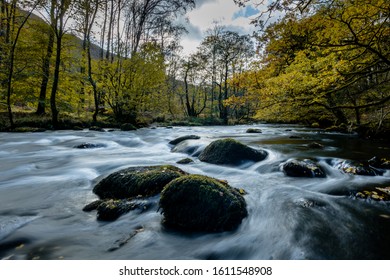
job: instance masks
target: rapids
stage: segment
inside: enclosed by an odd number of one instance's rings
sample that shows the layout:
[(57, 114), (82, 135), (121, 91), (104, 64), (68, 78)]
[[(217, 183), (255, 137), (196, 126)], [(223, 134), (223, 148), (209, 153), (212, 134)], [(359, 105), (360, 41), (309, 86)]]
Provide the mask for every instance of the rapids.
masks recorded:
[[(358, 199), (350, 195), (354, 191), (375, 186), (390, 186), (390, 170), (382, 176), (369, 177), (344, 174), (332, 166), (337, 159), (367, 160), (374, 156), (390, 157), (390, 142), (361, 140), (354, 135), (332, 133), (296, 126), (263, 124), (248, 126), (145, 128), (130, 132), (116, 131), (97, 132), (93, 131), (54, 131), (34, 133), (0, 133), (0, 259), (234, 259), (390, 259), (390, 202)], [(161, 225), (162, 216), (158, 209), (158, 196), (152, 198), (153, 206), (143, 213), (133, 211), (112, 222), (97, 221), (95, 212), (86, 213), (82, 211), (83, 206), (97, 199), (91, 189), (101, 179), (114, 171), (131, 166), (160, 165), (173, 164), (190, 173), (206, 175), (228, 181), (231, 186), (244, 189), (249, 215), (235, 231), (220, 233), (187, 233), (170, 230)], [(269, 154), (266, 160), (256, 163), (248, 162), (237, 167), (208, 164), (192, 157), (196, 163), (178, 166), (177, 161), (189, 156), (179, 152), (171, 152), (172, 146), (167, 143), (178, 137), (191, 134), (202, 136), (200, 140), (187, 140), (188, 145), (193, 145), (191, 152), (195, 155), (213, 140), (229, 137), (256, 148), (265, 149)], [(327, 178), (288, 178), (280, 169), (280, 163), (292, 158), (315, 158), (327, 174)], [(73, 147), (85, 143), (96, 144), (98, 148), (78, 149)], [(262, 134), (246, 134), (248, 127), (261, 128)], [(306, 145), (315, 141), (324, 145), (324, 149), (313, 149)]]

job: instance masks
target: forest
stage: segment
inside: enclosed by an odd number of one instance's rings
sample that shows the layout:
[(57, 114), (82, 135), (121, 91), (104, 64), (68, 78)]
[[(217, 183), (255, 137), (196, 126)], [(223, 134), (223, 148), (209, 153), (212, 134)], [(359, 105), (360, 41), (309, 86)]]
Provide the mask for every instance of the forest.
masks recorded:
[(139, 127), (155, 122), (185, 125), (230, 124), (245, 123), (257, 121), (293, 123), (345, 131), (356, 131), (365, 136), (379, 136), (388, 135), (390, 128), (390, 3), (386, 0), (276, 0), (272, 1), (250, 0), (233, 0), (239, 6), (251, 5), (262, 10), (262, 14), (252, 20), (257, 30), (254, 34), (242, 35), (216, 23), (205, 35), (196, 52), (189, 55), (183, 55), (180, 38), (186, 31), (177, 19), (195, 7), (195, 0), (60, 0), (1, 0), (0, 5), (0, 125), (2, 131), (22, 130), (26, 126), (48, 129), (93, 126), (117, 126), (129, 124)]

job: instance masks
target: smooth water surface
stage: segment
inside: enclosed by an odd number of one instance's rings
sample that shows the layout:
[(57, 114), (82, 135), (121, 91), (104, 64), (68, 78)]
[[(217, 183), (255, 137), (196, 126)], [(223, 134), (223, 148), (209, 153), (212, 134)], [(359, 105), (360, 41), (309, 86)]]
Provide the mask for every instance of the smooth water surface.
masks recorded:
[[(148, 128), (132, 132), (59, 131), (36, 133), (0, 133), (0, 259), (390, 259), (390, 203), (355, 198), (350, 194), (355, 191), (376, 186), (390, 186), (390, 172), (374, 177), (347, 175), (334, 168), (332, 163), (339, 159), (367, 160), (374, 156), (389, 157), (390, 143), (362, 140), (352, 135), (329, 133), (297, 126), (271, 125), (252, 126)], [(82, 207), (98, 198), (92, 192), (93, 186), (101, 179), (114, 171), (131, 166), (173, 164), (190, 173), (206, 175), (228, 181), (234, 187), (245, 189), (247, 193), (245, 197), (249, 214), (236, 231), (220, 233), (184, 233), (168, 229), (161, 225), (162, 216), (158, 210), (158, 196), (152, 198), (152, 207), (143, 212), (133, 211), (112, 222), (96, 221), (96, 212), (82, 212)], [(201, 135), (201, 140), (187, 140), (186, 145), (193, 145), (192, 151), (195, 155), (213, 140), (230, 137), (256, 148), (264, 148), (269, 154), (266, 160), (257, 163), (249, 162), (237, 167), (215, 165), (204, 163), (193, 157), (195, 163), (188, 165), (177, 165), (176, 161), (190, 156), (183, 153), (173, 153), (168, 141), (187, 134)], [(315, 158), (327, 172), (327, 178), (293, 178), (285, 176), (279, 165), (290, 158)], [(104, 146), (96, 149), (77, 149), (73, 147), (83, 143), (98, 144)], [(249, 134), (244, 132), (250, 127), (262, 128), (263, 134)], [(323, 144), (325, 149), (314, 149), (306, 146), (313, 141)]]

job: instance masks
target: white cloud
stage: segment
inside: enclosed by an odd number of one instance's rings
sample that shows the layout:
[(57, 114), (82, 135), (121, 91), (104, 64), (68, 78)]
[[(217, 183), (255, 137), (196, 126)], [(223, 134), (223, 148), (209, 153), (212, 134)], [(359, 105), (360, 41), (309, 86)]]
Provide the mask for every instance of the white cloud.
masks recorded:
[(187, 54), (195, 52), (198, 45), (200, 44), (202, 36), (206, 34), (207, 30), (213, 27), (216, 21), (220, 25), (226, 26), (229, 30), (233, 30), (242, 34), (253, 34), (254, 28), (250, 23), (250, 18), (256, 15), (253, 9), (249, 10), (246, 8), (241, 8), (234, 4), (233, 0), (197, 0), (197, 7), (187, 14), (189, 21), (186, 26), (189, 32), (187, 35), (183, 36), (182, 44), (184, 48), (184, 53)]

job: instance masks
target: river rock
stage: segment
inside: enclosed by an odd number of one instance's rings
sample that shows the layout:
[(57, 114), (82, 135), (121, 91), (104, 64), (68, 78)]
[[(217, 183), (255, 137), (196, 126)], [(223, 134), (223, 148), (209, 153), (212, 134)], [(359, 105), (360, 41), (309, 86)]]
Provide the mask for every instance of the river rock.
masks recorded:
[(103, 148), (107, 146), (103, 144), (101, 144), (87, 143), (84, 143), (77, 145), (72, 148), (83, 149), (88, 149)]
[(240, 164), (246, 161), (259, 161), (263, 160), (267, 157), (268, 153), (263, 150), (257, 150), (243, 144), (231, 138), (216, 140), (207, 146), (202, 152), (199, 156), (199, 159), (204, 162), (215, 164), (230, 164), (235, 165)]
[(247, 215), (246, 203), (239, 191), (231, 187), (225, 182), (212, 178), (200, 175), (183, 176), (172, 181), (165, 187), (161, 194), (160, 207), (164, 216), (163, 224), (175, 228), (185, 230), (215, 232), (235, 229)]
[(194, 140), (189, 139), (181, 142), (172, 148), (171, 152), (178, 153), (184, 153), (193, 156), (199, 156), (202, 151), (204, 144), (198, 142)]
[(180, 137), (173, 140), (169, 142), (169, 144), (174, 145), (176, 145), (183, 141), (193, 139), (191, 140), (196, 140), (200, 139), (200, 136), (194, 135), (187, 135)]
[(129, 123), (125, 123), (121, 125), (120, 128), (123, 131), (130, 131), (137, 130), (137, 126), (136, 128), (133, 124)]
[(322, 178), (327, 177), (325, 173), (318, 164), (313, 161), (309, 159), (297, 160), (299, 159), (294, 159), (288, 161), (282, 165), (282, 169), (284, 173), (288, 176), (293, 177), (308, 177), (312, 178), (317, 177)]
[(369, 165), (371, 165), (373, 167), (383, 169), (390, 169), (390, 160), (383, 158), (374, 157), (368, 161)]
[(383, 175), (383, 171), (377, 169), (372, 167), (367, 163), (369, 162), (364, 162), (348, 160), (344, 160), (336, 163), (335, 168), (336, 168), (347, 174), (357, 175), (368, 176), (374, 176)]
[(97, 219), (103, 221), (113, 221), (117, 219), (122, 215), (136, 209), (140, 209), (141, 211), (145, 211), (150, 207), (151, 203), (145, 200), (132, 200), (122, 199), (118, 200), (112, 199), (107, 199), (103, 200), (98, 200), (91, 203), (84, 207), (83, 211), (89, 212), (90, 211), (97, 210)]
[(312, 149), (324, 149), (324, 145), (321, 144), (317, 142), (311, 142), (313, 143), (309, 143), (307, 146)]
[(250, 128), (246, 130), (246, 133), (262, 133), (262, 130), (260, 129), (254, 128)]
[(366, 190), (360, 191), (355, 193), (354, 195), (356, 198), (363, 199), (369, 199), (379, 201), (390, 201), (390, 187), (383, 187), (385, 188), (379, 187), (375, 187), (377, 188)]
[(113, 173), (103, 179), (94, 187), (93, 192), (98, 195), (102, 199), (108, 198), (119, 199), (130, 198), (140, 196), (152, 196), (160, 193), (165, 185), (174, 179), (187, 174), (187, 173), (174, 166), (168, 165), (161, 166), (131, 167)]
[(195, 162), (190, 158), (185, 158), (183, 159), (182, 159), (176, 162), (178, 164), (190, 164)]

